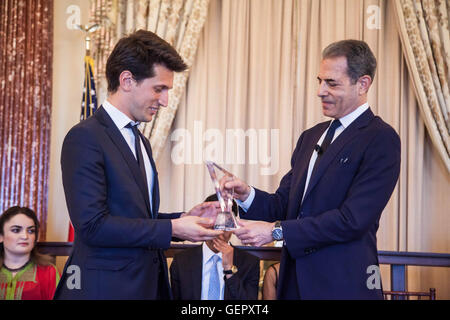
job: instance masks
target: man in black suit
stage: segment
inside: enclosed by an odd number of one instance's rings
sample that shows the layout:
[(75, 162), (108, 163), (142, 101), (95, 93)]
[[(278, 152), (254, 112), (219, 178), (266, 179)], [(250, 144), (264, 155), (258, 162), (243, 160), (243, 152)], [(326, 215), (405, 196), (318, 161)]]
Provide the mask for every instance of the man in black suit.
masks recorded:
[[(224, 234), (212, 240), (205, 241), (202, 245), (187, 249), (175, 256), (170, 267), (170, 278), (174, 300), (256, 300), (258, 296), (258, 288), (260, 269), (259, 258), (232, 246), (228, 243), (232, 233), (230, 232), (224, 232)], [(213, 194), (204, 201), (216, 201), (217, 197)], [(237, 207), (234, 203), (232, 211), (237, 212)]]
[(169, 248), (172, 237), (194, 241), (210, 240), (223, 233), (209, 228), (213, 224), (218, 204), (200, 204), (187, 213), (160, 214), (158, 177), (149, 141), (136, 129), (139, 122), (149, 122), (160, 108), (168, 105), (168, 92), (172, 87), (174, 72), (180, 72), (186, 69), (186, 65), (173, 47), (152, 32), (140, 30), (119, 41), (108, 58), (106, 69), (106, 76), (108, 83), (108, 98), (93, 116), (73, 127), (65, 137), (61, 158), (64, 191), (71, 220), (75, 230), (75, 239), (72, 253), (67, 262), (55, 295), (55, 299), (171, 299), (166, 260), (162, 250)]
[[(376, 59), (365, 41), (345, 40), (330, 45), (324, 49), (318, 77), (318, 95), (322, 102), (322, 111), (324, 115), (333, 119), (319, 124), (303, 132), (298, 141), (291, 160), (291, 170), (283, 177), (277, 190), (272, 194), (251, 187), (239, 179), (222, 179), (221, 186), (233, 191), (245, 212), (240, 215), (246, 219), (263, 221), (243, 221), (235, 233), (243, 243), (259, 246), (274, 240), (284, 240), (280, 269), (280, 276), (277, 295), (279, 299), (383, 299), (378, 271), (373, 273), (378, 267), (377, 243), (376, 236), (381, 215), (395, 187), (400, 172), (400, 140), (395, 130), (372, 112), (367, 102), (367, 94), (375, 75)], [(372, 282), (373, 277), (379, 278)]]
[[(170, 278), (172, 289), (174, 300), (256, 300), (258, 296), (259, 270), (259, 259), (248, 253), (232, 246), (228, 242), (231, 236), (232, 232), (226, 232), (213, 240), (206, 241), (201, 245), (187, 249), (180, 253), (176, 254), (170, 267)], [(216, 263), (213, 257), (218, 257)], [(213, 282), (213, 278), (220, 281)], [(216, 289), (211, 288), (216, 285)]]

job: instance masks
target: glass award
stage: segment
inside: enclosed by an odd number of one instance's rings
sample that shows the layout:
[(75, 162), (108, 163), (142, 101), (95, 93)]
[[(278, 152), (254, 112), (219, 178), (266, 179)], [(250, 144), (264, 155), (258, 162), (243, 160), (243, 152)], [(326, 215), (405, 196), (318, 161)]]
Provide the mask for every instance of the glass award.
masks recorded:
[(238, 226), (234, 215), (232, 210), (233, 204), (233, 192), (221, 192), (216, 172), (214, 167), (218, 168), (223, 174), (232, 177), (234, 176), (231, 173), (211, 161), (205, 161), (207, 167), (216, 192), (217, 197), (221, 208), (221, 212), (217, 216), (214, 226), (214, 229), (228, 231), (236, 229)]

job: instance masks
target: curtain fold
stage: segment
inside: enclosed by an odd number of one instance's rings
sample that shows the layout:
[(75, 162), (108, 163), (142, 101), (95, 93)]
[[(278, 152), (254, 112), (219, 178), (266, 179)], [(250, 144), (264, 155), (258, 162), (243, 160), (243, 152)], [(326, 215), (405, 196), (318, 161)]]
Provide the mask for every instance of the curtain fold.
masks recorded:
[[(97, 63), (97, 79), (101, 101), (106, 97), (105, 68), (107, 58), (115, 43), (124, 35), (139, 29), (145, 29), (154, 32), (174, 46), (187, 65), (191, 67), (196, 53), (199, 37), (207, 15), (209, 0), (93, 0), (91, 11), (91, 21), (102, 26), (101, 31), (93, 37), (94, 57)], [(181, 73), (175, 73), (173, 84), (173, 88), (169, 93), (169, 105), (165, 108), (161, 108), (151, 122), (144, 125), (143, 134), (149, 138), (152, 146), (153, 156), (157, 159), (165, 143), (184, 91), (189, 73), (189, 69)]]
[(431, 138), (443, 161), (450, 173), (450, 75), (449, 71), (450, 65), (450, 41), (449, 24), (450, 0), (399, 0), (394, 3), (399, 32), (410, 73), (414, 86), (421, 113)]
[(14, 205), (26, 206), (34, 210), (37, 214), (41, 225), (40, 232), (40, 241), (45, 240), (47, 212), (47, 194), (49, 169), (50, 123), (52, 92), (53, 16), (53, 1), (41, 0), (19, 1), (4, 0), (0, 2), (0, 159), (0, 212)]

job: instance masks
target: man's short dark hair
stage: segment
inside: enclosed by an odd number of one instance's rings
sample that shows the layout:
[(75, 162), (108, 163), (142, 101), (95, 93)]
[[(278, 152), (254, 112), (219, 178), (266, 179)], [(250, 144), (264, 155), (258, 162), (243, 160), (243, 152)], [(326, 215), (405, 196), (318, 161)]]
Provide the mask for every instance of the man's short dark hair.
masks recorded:
[(375, 74), (377, 63), (376, 59), (366, 42), (357, 40), (342, 40), (329, 45), (322, 51), (322, 59), (341, 57), (346, 57), (347, 61), (347, 73), (354, 84), (361, 77), (365, 75), (370, 76), (373, 82)]
[(154, 76), (154, 65), (159, 64), (164, 66), (168, 69), (175, 72), (182, 72), (188, 68), (181, 57), (171, 45), (161, 38), (152, 32), (144, 30), (139, 30), (119, 40), (108, 58), (106, 66), (106, 77), (108, 84), (108, 92), (115, 92), (119, 86), (119, 77), (122, 72), (126, 70), (131, 72), (135, 80), (139, 81)]

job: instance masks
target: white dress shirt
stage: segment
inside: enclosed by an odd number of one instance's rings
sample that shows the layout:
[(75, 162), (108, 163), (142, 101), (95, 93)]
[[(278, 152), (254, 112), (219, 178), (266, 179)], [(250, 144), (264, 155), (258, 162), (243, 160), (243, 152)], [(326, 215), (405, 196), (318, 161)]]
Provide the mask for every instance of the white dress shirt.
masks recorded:
[[(331, 143), (355, 120), (364, 112), (370, 107), (367, 102), (360, 106), (352, 112), (345, 116), (339, 119), (341, 125), (338, 127), (336, 129), (333, 137)], [(311, 156), (309, 164), (307, 178), (302, 199), (302, 203), (306, 192), (308, 188), (309, 183), (313, 169), (318, 156), (317, 150), (314, 150)], [(328, 127), (320, 138), (316, 144), (321, 145), (328, 131)], [(331, 121), (330, 124), (331, 126)]]
[[(131, 128), (125, 128), (131, 121), (134, 126), (137, 122), (132, 121), (129, 117), (122, 112), (106, 100), (101, 104), (119, 130), (122, 135), (130, 148), (136, 160), (135, 137)], [(143, 157), (149, 194), (150, 207), (152, 210), (152, 193), (153, 187), (154, 173), (151, 165), (150, 160), (145, 147), (141, 139), (139, 139)]]
[[(339, 119), (341, 125), (335, 129), (335, 133), (333, 137), (332, 142), (354, 121), (363, 113), (369, 108), (369, 104), (366, 102), (347, 115)], [(307, 178), (302, 199), (303, 203), (303, 198), (307, 190), (314, 165), (317, 158), (318, 154), (315, 149), (310, 159), (307, 176)], [(255, 195), (255, 191), (253, 187), (251, 187), (251, 191), (249, 197), (243, 202), (236, 200), (239, 206), (246, 212), (251, 205), (254, 199)], [(321, 145), (325, 137), (328, 130), (328, 128), (322, 135), (316, 144)]]
[(202, 283), (201, 296), (201, 300), (209, 300), (208, 296), (210, 275), (213, 265), (212, 258), (215, 254), (221, 258), (217, 262), (217, 267), (219, 275), (220, 287), (220, 300), (224, 300), (224, 287), (225, 283), (223, 277), (224, 276), (223, 271), (222, 257), (222, 253), (220, 252), (216, 254), (207, 246), (206, 242), (203, 242), (202, 249), (203, 258), (202, 263)]

